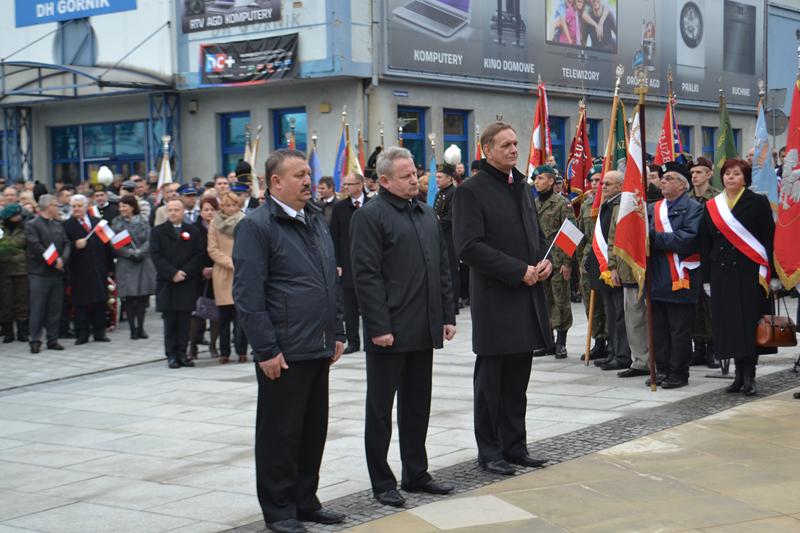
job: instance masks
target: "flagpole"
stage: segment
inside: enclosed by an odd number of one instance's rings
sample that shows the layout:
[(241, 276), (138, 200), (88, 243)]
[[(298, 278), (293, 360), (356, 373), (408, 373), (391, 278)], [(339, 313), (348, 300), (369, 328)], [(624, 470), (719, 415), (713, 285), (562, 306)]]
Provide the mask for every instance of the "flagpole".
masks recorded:
[[(646, 329), (648, 348), (648, 364), (650, 376), (650, 383), (651, 391), (657, 391), (653, 331), (652, 306), (652, 277), (648, 268), (645, 268), (645, 292), (646, 314)], [(647, 152), (645, 144), (646, 137), (645, 128), (646, 119), (645, 114), (645, 103), (646, 95), (648, 91), (646, 70), (642, 69), (637, 74), (639, 85), (635, 90), (639, 97), (638, 108), (639, 106), (639, 117), (640, 137), (642, 144), (641, 156), (642, 174), (642, 183), (643, 191), (646, 195), (648, 185), (647, 178)]]
[[(603, 166), (603, 176), (608, 171), (609, 165), (609, 154), (612, 153), (615, 134), (614, 133), (621, 81), (621, 78), (624, 73), (624, 66), (618, 65), (616, 69), (616, 79), (613, 99), (612, 103), (611, 124), (609, 132)], [(584, 360), (586, 366), (589, 366), (591, 345), (591, 341), (593, 334), (593, 323), (594, 311), (596, 304), (596, 291), (590, 288), (590, 295), (588, 315), (588, 325), (585, 348)], [(593, 228), (598, 222), (598, 214), (592, 209)], [(602, 188), (599, 184), (595, 196), (600, 196), (602, 201)], [(585, 237), (589, 240), (589, 235)]]

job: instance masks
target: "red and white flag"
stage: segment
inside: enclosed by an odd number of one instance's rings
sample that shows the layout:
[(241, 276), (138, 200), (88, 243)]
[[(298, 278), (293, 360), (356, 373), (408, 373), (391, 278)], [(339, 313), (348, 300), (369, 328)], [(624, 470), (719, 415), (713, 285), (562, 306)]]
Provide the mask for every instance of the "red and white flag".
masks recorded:
[(106, 220), (101, 219), (95, 228), (94, 232), (103, 243), (107, 244), (115, 236), (115, 232), (111, 229)]
[(44, 259), (49, 266), (51, 266), (59, 259), (59, 255), (55, 246), (52, 242), (42, 255)]
[(584, 234), (568, 219), (565, 219), (559, 231), (556, 236), (554, 241), (568, 256), (572, 257), (574, 254), (578, 246), (584, 238)]
[(593, 164), (586, 123), (586, 115), (585, 108), (581, 107), (575, 136), (572, 141), (570, 148), (566, 171), (570, 192), (578, 192), (582, 193), (589, 189), (589, 185), (588, 180), (590, 176)]
[(800, 285), (800, 246), (798, 246), (798, 237), (800, 230), (800, 80), (794, 83), (790, 121), (787, 132), (786, 151), (783, 168), (778, 207), (778, 213), (774, 241), (774, 263), (776, 271), (785, 288), (789, 289)]
[(530, 179), (533, 175), (533, 172), (537, 167), (546, 163), (547, 156), (552, 153), (550, 132), (549, 127), (549, 115), (546, 92), (544, 84), (540, 82), (537, 89), (538, 97), (534, 118), (532, 135), (529, 153), (527, 175)]
[(132, 243), (132, 238), (127, 230), (124, 230), (115, 234), (111, 239), (111, 243), (114, 249), (118, 250)]
[(88, 210), (88, 212), (91, 217), (98, 218), (102, 218), (102, 215), (99, 209), (96, 205), (91, 205)]
[(626, 165), (615, 235), (614, 248), (615, 254), (628, 264), (632, 270), (641, 294), (644, 284), (647, 261), (648, 239), (648, 226), (645, 191), (643, 189), (643, 178), (642, 159), (643, 141), (641, 135), (639, 108), (638, 107), (632, 121), (627, 151)]
[(660, 134), (656, 145), (656, 149), (653, 162), (657, 165), (662, 165), (667, 162), (674, 161), (681, 153), (683, 149), (680, 139), (674, 113), (674, 101), (671, 99), (666, 109)]

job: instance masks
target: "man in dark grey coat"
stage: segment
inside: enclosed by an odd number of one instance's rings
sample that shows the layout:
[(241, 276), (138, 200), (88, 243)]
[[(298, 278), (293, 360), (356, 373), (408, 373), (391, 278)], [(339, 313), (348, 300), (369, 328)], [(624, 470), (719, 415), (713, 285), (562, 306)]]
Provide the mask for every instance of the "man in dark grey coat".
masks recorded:
[(479, 171), (457, 188), (454, 203), (454, 241), (459, 258), (470, 267), (470, 302), (473, 324), (473, 350), (477, 355), (474, 373), (474, 398), (475, 432), (480, 466), (490, 472), (509, 476), (516, 471), (512, 465), (541, 466), (547, 461), (531, 457), (527, 449), (525, 419), (527, 400), (526, 394), (534, 349), (550, 348), (553, 343), (544, 291), (541, 283), (552, 274), (552, 263), (544, 258), (547, 246), (525, 177), (515, 167), (518, 159), (517, 138), (511, 125), (495, 121), (483, 131), (480, 142), (486, 159), (479, 162)]
[(397, 482), (386, 459), (391, 437), (391, 414), (396, 392), (398, 399), (398, 420), (402, 465), (402, 488), (407, 491), (447, 495), (454, 487), (435, 482), (429, 474), (425, 445), (430, 411), (433, 349), (443, 347), (443, 339), (451, 340), (455, 334), (455, 305), (452, 291), (447, 248), (435, 213), (432, 208), (416, 200), (419, 189), (413, 158), (407, 148), (391, 147), (380, 153), (376, 168), (382, 188), (377, 196), (353, 215), (351, 226), (351, 259), (357, 283), (355, 289), (364, 315), (366, 347), (367, 389), (365, 429), (365, 447), (372, 488), (377, 500), (386, 505), (401, 507), (405, 501), (397, 490)]
[(329, 368), (343, 353), (345, 336), (342, 321), (341, 291), (338, 283), (333, 243), (322, 213), (311, 201), (311, 170), (302, 152), (284, 149), (273, 152), (266, 161), (266, 175), (269, 179), (269, 198), (236, 226), (232, 258), (234, 265), (233, 295), (239, 321), (253, 349), (258, 385), (255, 452), (257, 493), (267, 527), (275, 532), (298, 533), (306, 531), (300, 520), (331, 524), (344, 520), (343, 514), (323, 509), (316, 495), (320, 467), (327, 433)]

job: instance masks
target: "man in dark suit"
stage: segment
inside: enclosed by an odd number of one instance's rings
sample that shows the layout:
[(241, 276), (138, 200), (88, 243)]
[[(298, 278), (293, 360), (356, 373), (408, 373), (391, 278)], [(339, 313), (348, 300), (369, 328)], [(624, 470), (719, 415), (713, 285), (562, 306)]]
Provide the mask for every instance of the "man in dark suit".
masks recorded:
[(349, 196), (334, 204), (330, 224), (330, 230), (334, 243), (337, 265), (337, 271), (340, 277), (343, 294), (345, 329), (347, 337), (347, 347), (343, 354), (348, 354), (356, 352), (361, 348), (359, 327), (360, 311), (355, 289), (355, 285), (350, 254), (351, 243), (350, 230), (350, 224), (353, 214), (367, 202), (367, 198), (364, 192), (364, 177), (358, 174), (350, 174), (343, 179), (342, 186)]
[[(438, 190), (434, 204), (434, 210), (438, 216), (445, 243), (447, 247), (453, 294), (456, 302), (456, 315), (460, 306), (459, 302), (460, 288), (459, 264), (453, 240), (453, 204), (456, 188), (454, 181), (456, 173), (456, 166), (444, 163), (439, 166), (435, 177), (437, 184)], [(458, 163), (463, 169), (463, 165)]]
[(335, 182), (331, 176), (322, 176), (317, 185), (317, 191), (318, 199), (316, 200), (316, 204), (323, 212), (326, 221), (330, 226), (332, 218), (333, 207), (336, 201), (336, 197)]
[(194, 225), (184, 223), (184, 205), (178, 198), (166, 203), (167, 221), (153, 228), (151, 232), (150, 247), (151, 257), (157, 271), (156, 296), (156, 311), (163, 313), (165, 350), (169, 368), (190, 367), (195, 364), (186, 357), (191, 317), (191, 312), (195, 309), (197, 296), (197, 284), (204, 266), (205, 254), (202, 245), (203, 239)]
[(102, 185), (96, 185), (92, 197), (92, 201), (99, 211), (103, 219), (110, 223), (115, 218), (120, 215), (119, 214), (118, 202), (110, 202), (108, 195), (109, 188)]
[(109, 342), (106, 332), (105, 314), (108, 297), (108, 278), (114, 270), (112, 248), (102, 241), (96, 231), (90, 236), (91, 231), (102, 220), (87, 215), (88, 199), (82, 195), (75, 195), (70, 198), (71, 217), (64, 222), (64, 229), (68, 239), (74, 248), (69, 265), (69, 274), (71, 293), (71, 300), (75, 310), (75, 323), (76, 345), (87, 343), (91, 332), (96, 342)]
[(431, 399), (433, 349), (442, 347), (444, 339), (451, 340), (455, 334), (455, 306), (452, 292), (447, 249), (434, 210), (416, 199), (419, 189), (412, 155), (406, 148), (392, 147), (381, 152), (376, 166), (382, 188), (379, 195), (353, 215), (351, 251), (358, 299), (364, 312), (366, 348), (367, 387), (365, 433), (367, 463), (374, 495), (380, 503), (398, 507), (404, 505), (404, 499), (397, 490), (397, 483), (387, 461), (391, 432), (391, 416), (395, 393), (398, 398), (398, 420), (402, 466), (402, 488), (408, 492), (449, 493), (454, 487), (433, 481), (429, 473), (425, 446)]
[(321, 212), (311, 201), (311, 170), (302, 151), (282, 149), (271, 153), (265, 164), (270, 183), (268, 201), (237, 224), (232, 255), (234, 266), (233, 295), (239, 320), (253, 349), (258, 385), (255, 456), (257, 493), (267, 528), (278, 533), (301, 533), (307, 531), (300, 520), (331, 524), (344, 521), (344, 514), (323, 509), (316, 494), (328, 423), (328, 379), (330, 366), (340, 358), (344, 347), (344, 333), (333, 243)]
[(553, 346), (543, 282), (552, 274), (552, 264), (544, 257), (547, 247), (525, 176), (516, 170), (518, 155), (516, 134), (509, 124), (499, 121), (491, 124), (483, 131), (480, 142), (486, 158), (478, 163), (478, 172), (456, 189), (454, 208), (454, 241), (459, 258), (470, 267), (470, 302), (473, 324), (473, 350), (477, 355), (474, 373), (474, 395), (475, 429), (479, 463), (486, 471), (511, 476), (516, 470), (510, 465), (542, 466), (547, 460), (531, 457), (527, 449), (525, 421), (527, 401), (526, 392), (530, 376), (533, 350)]

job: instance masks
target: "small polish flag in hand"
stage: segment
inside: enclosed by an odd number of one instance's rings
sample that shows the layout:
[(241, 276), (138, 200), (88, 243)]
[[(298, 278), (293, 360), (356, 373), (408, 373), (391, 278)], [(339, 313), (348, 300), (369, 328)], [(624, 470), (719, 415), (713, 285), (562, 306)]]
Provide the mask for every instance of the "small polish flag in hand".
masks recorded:
[(102, 215), (99, 209), (96, 205), (93, 205), (89, 207), (89, 215), (95, 218), (102, 218)]
[(555, 238), (555, 244), (571, 257), (573, 256), (578, 246), (584, 238), (584, 234), (568, 219), (565, 219), (564, 223)]
[(127, 230), (124, 230), (115, 234), (111, 239), (111, 243), (114, 249), (118, 250), (132, 243), (132, 238)]
[(97, 225), (95, 232), (103, 243), (107, 244), (115, 235), (115, 232), (111, 229), (106, 220), (101, 219)]
[(52, 242), (47, 249), (46, 249), (42, 255), (48, 265), (51, 266), (59, 259), (59, 255), (55, 246)]

